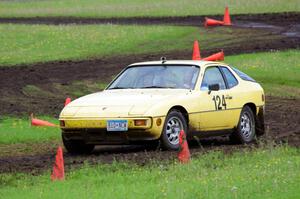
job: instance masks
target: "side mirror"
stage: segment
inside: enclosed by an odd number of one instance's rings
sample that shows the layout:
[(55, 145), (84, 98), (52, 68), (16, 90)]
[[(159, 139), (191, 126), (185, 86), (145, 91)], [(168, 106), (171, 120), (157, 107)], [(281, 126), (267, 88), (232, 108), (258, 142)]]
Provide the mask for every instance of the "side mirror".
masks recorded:
[(208, 86), (208, 91), (209, 89), (208, 95), (209, 93), (210, 95), (211, 91), (216, 91), (220, 90), (220, 88), (219, 84), (212, 84)]

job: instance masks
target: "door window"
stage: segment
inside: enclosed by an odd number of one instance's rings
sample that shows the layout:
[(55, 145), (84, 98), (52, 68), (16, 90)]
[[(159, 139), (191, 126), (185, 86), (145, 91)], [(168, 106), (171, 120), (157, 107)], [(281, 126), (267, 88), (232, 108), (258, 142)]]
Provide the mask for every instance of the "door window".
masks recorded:
[(226, 89), (225, 81), (224, 80), (222, 75), (220, 71), (217, 67), (210, 67), (206, 69), (202, 82), (201, 86), (201, 90), (208, 90), (208, 86), (214, 84), (219, 84), (220, 91), (221, 90)]

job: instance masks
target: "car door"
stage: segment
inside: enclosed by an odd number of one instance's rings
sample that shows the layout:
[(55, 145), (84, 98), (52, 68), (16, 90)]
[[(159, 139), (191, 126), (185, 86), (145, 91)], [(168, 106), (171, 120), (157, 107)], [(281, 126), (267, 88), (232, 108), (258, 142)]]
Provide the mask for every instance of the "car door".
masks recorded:
[[(229, 99), (230, 97), (228, 93), (227, 86), (225, 81), (224, 76), (221, 70), (218, 66), (211, 66), (207, 67), (204, 73), (203, 78), (201, 83), (199, 105), (199, 110), (201, 110), (198, 118), (199, 120), (199, 125), (200, 131), (210, 131), (217, 130), (226, 129), (230, 128), (230, 116), (227, 105), (227, 98)], [(210, 90), (208, 86), (216, 85), (220, 86), (218, 90)]]
[(237, 79), (231, 71), (228, 66), (219, 66), (219, 68), (222, 73), (225, 80), (226, 85), (227, 89), (226, 90), (226, 94), (225, 98), (227, 107), (227, 113), (231, 116), (229, 117), (228, 118), (228, 127), (230, 128), (234, 128), (237, 124), (239, 120), (240, 114), (242, 108), (241, 103), (241, 91), (238, 87), (239, 83)]

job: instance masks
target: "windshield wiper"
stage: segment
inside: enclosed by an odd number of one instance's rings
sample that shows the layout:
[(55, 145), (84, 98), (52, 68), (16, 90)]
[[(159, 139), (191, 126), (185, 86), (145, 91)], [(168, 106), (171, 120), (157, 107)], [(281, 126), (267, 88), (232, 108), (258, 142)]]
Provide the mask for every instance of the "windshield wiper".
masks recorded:
[[(141, 89), (154, 88), (177, 88), (175, 87), (171, 87), (157, 86), (148, 86), (144, 87), (138, 87), (134, 89)], [(133, 89), (135, 88), (133, 87), (121, 87), (117, 86), (117, 87), (108, 88), (108, 90), (117, 89)]]
[(171, 87), (157, 86), (148, 86), (144, 87), (140, 87), (140, 89), (149, 88), (174, 88), (176, 87)]
[(117, 86), (117, 87), (108, 88), (108, 90), (115, 89), (132, 89), (132, 87), (121, 87)]

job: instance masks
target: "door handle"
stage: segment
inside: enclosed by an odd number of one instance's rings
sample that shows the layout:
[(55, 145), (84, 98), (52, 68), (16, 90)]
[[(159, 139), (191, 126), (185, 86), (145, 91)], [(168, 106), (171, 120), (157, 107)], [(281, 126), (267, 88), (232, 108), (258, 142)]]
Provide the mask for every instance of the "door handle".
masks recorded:
[(229, 100), (233, 98), (232, 96), (228, 95), (226, 95), (225, 99), (229, 99)]

